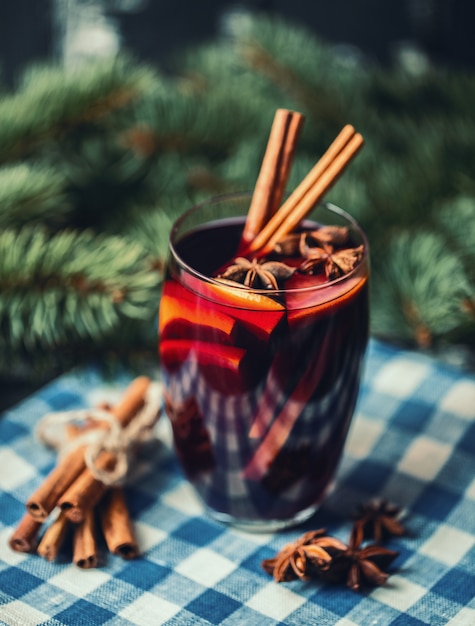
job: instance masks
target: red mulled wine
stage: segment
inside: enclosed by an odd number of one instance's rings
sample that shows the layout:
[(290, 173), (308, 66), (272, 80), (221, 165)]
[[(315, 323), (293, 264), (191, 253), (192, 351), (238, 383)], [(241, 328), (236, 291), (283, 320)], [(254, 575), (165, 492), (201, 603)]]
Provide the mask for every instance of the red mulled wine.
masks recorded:
[[(176, 450), (183, 469), (214, 517), (252, 528), (280, 528), (303, 520), (314, 512), (331, 483), (343, 449), (358, 394), (362, 364), (368, 337), (368, 259), (366, 239), (354, 221), (337, 208), (319, 207), (313, 216), (271, 257), (255, 261), (243, 259), (230, 267), (229, 262), (238, 248), (244, 220), (246, 196), (235, 196), (191, 210), (172, 231), (169, 259), (160, 308), (160, 355), (165, 385), (165, 406), (172, 426)], [(336, 221), (347, 234), (343, 244), (333, 245), (320, 236), (322, 224)], [(354, 266), (343, 274), (338, 265), (340, 257), (353, 250), (359, 251)], [(266, 271), (278, 275), (279, 285), (266, 286)]]

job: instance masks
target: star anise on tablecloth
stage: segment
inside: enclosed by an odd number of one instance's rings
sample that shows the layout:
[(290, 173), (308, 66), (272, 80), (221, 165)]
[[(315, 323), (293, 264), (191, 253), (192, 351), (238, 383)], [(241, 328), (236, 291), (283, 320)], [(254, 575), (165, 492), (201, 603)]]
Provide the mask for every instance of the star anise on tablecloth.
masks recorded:
[(357, 591), (364, 587), (384, 585), (389, 575), (385, 570), (399, 554), (376, 544), (361, 547), (363, 539), (363, 529), (354, 525), (348, 545), (333, 537), (326, 535), (324, 529), (306, 533), (299, 539), (292, 543), (288, 544), (273, 558), (264, 560), (262, 566), (266, 572), (273, 576), (276, 582), (287, 582), (298, 579), (306, 580), (315, 579), (334, 584), (343, 583), (351, 589)]
[(390, 536), (401, 536), (405, 533), (405, 529), (401, 522), (402, 512), (399, 507), (382, 499), (375, 499), (369, 502), (359, 505), (354, 516), (354, 524), (362, 529), (364, 538), (373, 539), (378, 543)]
[(332, 558), (332, 552), (337, 552), (346, 549), (345, 544), (332, 537), (327, 536), (324, 528), (314, 531), (309, 531), (295, 541), (284, 546), (274, 558), (262, 560), (262, 568), (274, 578), (275, 582), (286, 582), (298, 579), (308, 579), (312, 577), (314, 572), (319, 570), (326, 564), (330, 563)]
[(295, 271), (295, 269), (279, 261), (260, 261), (255, 258), (251, 260), (241, 257), (236, 257), (231, 265), (222, 273), (217, 277), (239, 282), (248, 287), (253, 287), (267, 289), (279, 289), (279, 283), (290, 278)]
[(390, 575), (384, 571), (398, 555), (399, 553), (375, 544), (361, 547), (363, 539), (363, 529), (355, 525), (352, 530), (348, 547), (335, 555), (331, 560), (320, 568), (319, 575), (323, 581), (335, 583), (344, 582), (351, 590), (358, 591), (367, 586), (380, 586), (384, 584)]

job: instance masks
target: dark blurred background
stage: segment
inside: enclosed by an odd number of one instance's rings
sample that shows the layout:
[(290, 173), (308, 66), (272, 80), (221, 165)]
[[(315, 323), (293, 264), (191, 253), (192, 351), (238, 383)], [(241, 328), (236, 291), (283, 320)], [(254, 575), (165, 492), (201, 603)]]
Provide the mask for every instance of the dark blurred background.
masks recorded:
[(331, 44), (351, 46), (371, 61), (389, 65), (399, 53), (415, 51), (435, 63), (451, 67), (470, 68), (475, 66), (475, 46), (473, 42), (475, 4), (473, 0), (342, 0), (250, 0), (239, 2), (207, 0), (63, 0), (4, 0), (0, 4), (0, 69), (3, 83), (10, 87), (14, 85), (18, 76), (32, 61), (57, 59), (67, 62), (78, 55), (91, 54), (108, 54), (121, 47), (131, 50), (141, 59), (159, 63), (163, 69), (173, 69), (173, 56), (182, 48), (211, 39), (224, 29), (229, 16), (242, 11), (264, 11), (304, 25)]

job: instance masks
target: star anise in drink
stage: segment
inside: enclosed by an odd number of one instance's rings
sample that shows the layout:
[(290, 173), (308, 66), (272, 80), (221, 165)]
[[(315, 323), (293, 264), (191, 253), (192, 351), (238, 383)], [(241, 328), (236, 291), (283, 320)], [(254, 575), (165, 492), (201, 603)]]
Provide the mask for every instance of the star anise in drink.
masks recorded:
[(280, 261), (261, 261), (256, 258), (250, 260), (243, 257), (236, 257), (233, 262), (225, 271), (218, 275), (218, 278), (222, 278), (241, 283), (245, 286), (266, 289), (279, 289), (280, 283), (290, 278), (295, 271), (295, 268), (291, 267)]
[(349, 239), (349, 231), (347, 227), (333, 226), (324, 226), (315, 230), (289, 234), (276, 244), (273, 252), (287, 256), (301, 256), (304, 260), (298, 268), (300, 272), (311, 274), (323, 269), (328, 280), (333, 280), (348, 273), (356, 267), (363, 257), (364, 246), (348, 247)]
[(405, 533), (405, 529), (401, 522), (402, 512), (399, 507), (382, 499), (375, 499), (369, 502), (359, 505), (354, 517), (355, 525), (362, 528), (364, 538), (374, 539), (378, 543), (390, 536), (401, 536)]
[(332, 537), (326, 536), (326, 530), (322, 529), (308, 532), (295, 541), (284, 546), (274, 558), (262, 560), (262, 566), (266, 572), (273, 576), (276, 582), (285, 582), (298, 579), (307, 579), (313, 577), (315, 571), (319, 571), (324, 565), (330, 563), (332, 558), (332, 552), (346, 549), (345, 544)]
[(355, 525), (352, 530), (348, 547), (334, 555), (332, 559), (320, 568), (319, 575), (323, 581), (335, 583), (344, 582), (351, 590), (358, 591), (365, 586), (379, 586), (384, 584), (389, 576), (385, 570), (398, 555), (398, 552), (390, 550), (376, 544), (360, 547), (363, 540), (363, 531), (361, 527)]
[(349, 227), (328, 225), (313, 230), (296, 233), (290, 233), (277, 243), (274, 249), (275, 253), (285, 256), (296, 256), (301, 254), (301, 248), (304, 242), (311, 247), (329, 245), (333, 247), (341, 247), (349, 241)]
[(335, 249), (331, 245), (327, 244), (312, 246), (306, 240), (302, 240), (301, 249), (301, 253), (304, 259), (298, 270), (305, 273), (312, 273), (317, 269), (323, 267), (327, 278), (331, 280), (341, 277), (353, 270), (359, 263), (363, 257), (364, 247), (365, 246), (361, 245), (355, 248)]

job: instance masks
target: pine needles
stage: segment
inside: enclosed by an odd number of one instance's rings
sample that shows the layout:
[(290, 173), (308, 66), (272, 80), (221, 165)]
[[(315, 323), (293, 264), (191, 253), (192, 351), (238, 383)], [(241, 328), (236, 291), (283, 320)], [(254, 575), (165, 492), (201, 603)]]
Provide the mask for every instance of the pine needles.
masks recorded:
[(0, 227), (19, 226), (50, 221), (54, 223), (59, 216), (64, 220), (70, 208), (66, 191), (67, 182), (62, 174), (50, 167), (25, 163), (20, 163), (15, 165), (7, 166), (0, 168)]
[(36, 148), (40, 148), (42, 142), (58, 138), (65, 132), (84, 123), (99, 122), (111, 112), (128, 104), (142, 95), (153, 86), (153, 76), (151, 72), (141, 68), (136, 68), (125, 58), (99, 62), (77, 71), (67, 72), (57, 67), (33, 67), (26, 73), (20, 86), (16, 93), (4, 96), (0, 101), (0, 162), (27, 155)]
[(463, 306), (464, 301), (470, 297), (471, 287), (466, 275), (460, 258), (448, 250), (446, 242), (442, 236), (429, 232), (412, 233), (407, 231), (394, 237), (390, 243), (388, 253), (390, 261), (383, 266), (379, 282), (385, 285), (385, 289), (375, 294), (376, 302), (373, 317), (373, 328), (393, 340), (415, 340), (420, 347), (427, 348), (462, 325), (469, 322), (468, 315)]
[(158, 305), (159, 273), (153, 270), (152, 257), (147, 256), (139, 245), (118, 237), (97, 235), (90, 231), (65, 231), (49, 237), (45, 231), (26, 227), (19, 231), (7, 230), (0, 235), (0, 314), (3, 334), (13, 348), (22, 347), (32, 350), (39, 347), (52, 349), (65, 342), (88, 337), (100, 337), (120, 327), (121, 318), (152, 320)]

